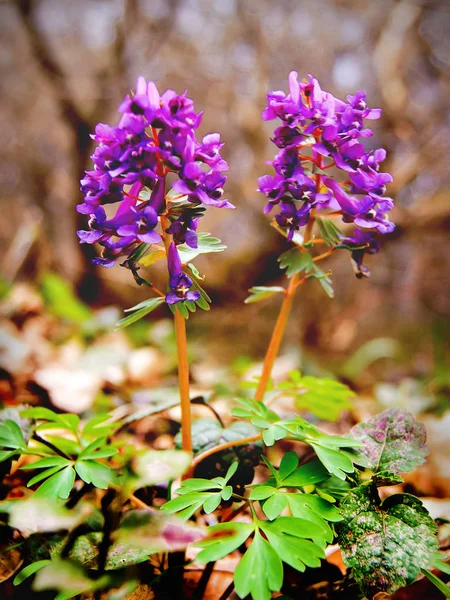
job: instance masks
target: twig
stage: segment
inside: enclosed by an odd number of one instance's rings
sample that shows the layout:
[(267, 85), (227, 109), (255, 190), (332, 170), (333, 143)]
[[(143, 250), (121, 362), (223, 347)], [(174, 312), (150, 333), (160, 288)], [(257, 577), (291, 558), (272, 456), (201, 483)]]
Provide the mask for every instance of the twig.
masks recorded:
[(227, 600), (227, 599), (232, 593), (234, 589), (234, 582), (231, 582), (227, 587), (220, 597), (219, 600)]
[(136, 507), (145, 510), (153, 512), (155, 512), (154, 508), (146, 504), (145, 502), (138, 498), (133, 494), (131, 494), (128, 498), (129, 501)]
[(88, 533), (92, 530), (86, 523), (82, 523), (76, 527), (70, 532), (64, 545), (61, 552), (61, 558), (66, 558), (69, 556), (70, 552), (73, 548), (76, 541), (79, 537)]
[(200, 579), (192, 596), (191, 600), (202, 600), (207, 587), (209, 581), (215, 566), (216, 562), (209, 562), (204, 569)]
[[(98, 565), (98, 572), (100, 575), (104, 573), (108, 556), (109, 549), (112, 542), (112, 534), (115, 528), (114, 515), (111, 505), (116, 495), (116, 490), (111, 489), (106, 492), (101, 501), (101, 507), (104, 520), (103, 534), (101, 542), (99, 546)], [(94, 600), (100, 600), (102, 592), (102, 590), (97, 590), (94, 596)]]
[(94, 487), (91, 483), (87, 483), (83, 482), (83, 484), (80, 489), (71, 496), (66, 503), (65, 506), (68, 510), (74, 508), (81, 498), (89, 491)]
[(313, 262), (316, 262), (321, 260), (329, 256), (335, 251), (335, 247), (332, 247), (327, 251), (313, 258)]

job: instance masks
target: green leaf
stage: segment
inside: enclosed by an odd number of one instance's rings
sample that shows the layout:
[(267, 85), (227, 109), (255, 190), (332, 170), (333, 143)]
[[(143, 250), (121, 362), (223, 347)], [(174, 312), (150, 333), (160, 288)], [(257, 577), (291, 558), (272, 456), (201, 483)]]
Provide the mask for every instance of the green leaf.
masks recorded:
[(205, 232), (201, 232), (197, 234), (198, 244), (198, 248), (192, 248), (184, 243), (177, 246), (177, 249), (182, 263), (184, 264), (188, 263), (201, 254), (220, 252), (226, 249), (226, 246), (217, 238), (210, 235), (212, 234)]
[(282, 481), (284, 479), (293, 473), (298, 466), (299, 460), (298, 455), (294, 452), (288, 452), (284, 454), (279, 467), (279, 476)]
[(205, 278), (205, 276), (202, 276), (195, 265), (192, 263), (188, 263), (186, 266), (190, 271), (192, 275), (196, 280), (203, 281)]
[(272, 495), (263, 503), (262, 508), (264, 513), (268, 518), (268, 519), (272, 520), (279, 516), (284, 509), (288, 507), (288, 502), (285, 494), (281, 492), (277, 492)]
[(196, 311), (196, 306), (195, 302), (191, 301), (185, 301), (184, 304), (189, 311), (193, 313), (197, 312)]
[(104, 458), (112, 456), (117, 453), (117, 449), (110, 447), (101, 448), (100, 450), (97, 450), (99, 447), (107, 444), (107, 437), (101, 437), (85, 447), (83, 451), (79, 454), (78, 458), (83, 460), (87, 459), (100, 458)]
[[(75, 440), (62, 437), (58, 435), (48, 435), (48, 434), (44, 437), (63, 453), (70, 456), (76, 456), (80, 453), (80, 448), (79, 444)], [(46, 428), (44, 424), (44, 429)]]
[(181, 476), (189, 467), (192, 461), (192, 457), (190, 453), (180, 450), (169, 449), (167, 450), (154, 450), (139, 452), (136, 455), (133, 462), (133, 468), (138, 477), (138, 479), (134, 487), (136, 489), (147, 486), (167, 483)]
[[(151, 246), (150, 244), (142, 243), (140, 243), (136, 248), (130, 255), (128, 259), (129, 262), (134, 263), (138, 262), (146, 253), (150, 248)], [(140, 192), (139, 197), (141, 198), (139, 199), (144, 199), (145, 193), (142, 197)]]
[(351, 486), (347, 480), (342, 480), (333, 475), (329, 479), (325, 481), (318, 484), (315, 488), (315, 492), (321, 497), (331, 502), (336, 502), (336, 500), (339, 500), (347, 493)]
[[(52, 476), (54, 474), (60, 471), (62, 467), (59, 465), (53, 467), (40, 472), (40, 473), (29, 480), (27, 484), (27, 487), (31, 487), (37, 483)], [(65, 464), (69, 464), (67, 460)]]
[(265, 427), (263, 434), (263, 440), (266, 446), (272, 446), (275, 442), (285, 438), (289, 433), (283, 425), (282, 422), (278, 423), (265, 423), (261, 420), (257, 424), (256, 419), (252, 419), (253, 423), (263, 428)]
[(285, 288), (278, 286), (267, 287), (263, 286), (253, 286), (249, 291), (251, 295), (243, 301), (247, 304), (252, 303), (259, 302), (268, 298), (276, 294), (285, 292)]
[(16, 448), (15, 450), (5, 451), (0, 451), (0, 462), (3, 462), (14, 456), (18, 454), (18, 450)]
[(66, 466), (69, 460), (59, 456), (53, 456), (41, 459), (40, 459), (32, 463), (20, 466), (20, 470), (28, 470), (44, 468), (55, 467), (61, 467)]
[(103, 489), (107, 489), (109, 484), (113, 478), (113, 472), (107, 465), (91, 460), (85, 459), (83, 460), (78, 460), (75, 464), (75, 470), (83, 481), (87, 483), (92, 483), (96, 488)]
[(142, 318), (154, 310), (159, 306), (165, 302), (165, 298), (158, 296), (159, 297), (151, 298), (131, 308), (126, 310), (125, 312), (129, 312), (133, 311), (131, 314), (121, 319), (116, 325), (116, 329), (122, 329), (128, 326)]
[(66, 413), (58, 415), (58, 421), (68, 429), (76, 434), (77, 432), (80, 421), (80, 417), (75, 414)]
[(34, 562), (30, 564), (19, 572), (16, 576), (13, 581), (13, 585), (15, 586), (19, 585), (25, 580), (32, 575), (51, 562), (48, 558), (47, 560), (42, 560)]
[(276, 493), (276, 488), (268, 485), (259, 485), (253, 489), (250, 494), (250, 500), (265, 500), (270, 497)]
[(314, 265), (311, 254), (309, 252), (301, 251), (299, 248), (295, 247), (279, 256), (278, 260), (280, 264), (280, 269), (287, 269), (286, 273), (287, 277), (291, 277), (299, 272), (304, 271), (307, 273), (313, 269)]
[(222, 491), (221, 496), (224, 501), (228, 501), (231, 497), (233, 493), (233, 488), (231, 485), (227, 485)]
[[(315, 542), (321, 546), (332, 543), (334, 537), (334, 533), (327, 521), (333, 519), (329, 519), (318, 512), (311, 502), (307, 502), (304, 497), (307, 494), (295, 493), (285, 493), (291, 515), (294, 517), (305, 520), (312, 523), (318, 527), (321, 533), (315, 533)], [(337, 513), (339, 515), (338, 509), (334, 509)], [(312, 496), (313, 498), (317, 498), (316, 496)]]
[(433, 566), (440, 571), (448, 575), (450, 575), (450, 565), (440, 560), (435, 560), (434, 564)]
[(78, 591), (73, 590), (66, 592), (67, 591), (62, 591), (60, 592), (56, 595), (54, 600), (69, 600), (77, 596), (78, 594), (79, 596)]
[(196, 557), (196, 560), (200, 562), (213, 562), (223, 558), (244, 544), (254, 529), (253, 525), (245, 523), (223, 523), (207, 528), (207, 536), (193, 545), (202, 549)]
[(283, 568), (282, 563), (277, 553), (272, 547), (261, 535), (257, 529), (254, 538), (249, 548), (235, 570), (234, 580), (236, 593), (242, 599), (246, 598), (250, 593), (254, 600), (270, 600), (271, 596), (271, 592), (278, 592), (281, 588), (283, 580)]
[(296, 407), (301, 410), (306, 410), (315, 415), (321, 419), (329, 421), (335, 421), (341, 416), (342, 412), (351, 408), (351, 404), (348, 399), (355, 397), (354, 392), (347, 386), (333, 379), (308, 376), (302, 376), (298, 371), (290, 372), (290, 380), (279, 384), (278, 389), (280, 389), (288, 395), (294, 398)]
[(334, 291), (332, 285), (332, 281), (330, 277), (331, 271), (325, 272), (321, 269), (314, 263), (313, 266), (313, 273), (307, 275), (307, 279), (317, 279), (323, 289), (328, 296), (332, 299), (334, 298)]
[(186, 493), (171, 500), (162, 506), (161, 509), (169, 514), (177, 514), (177, 516), (183, 519), (188, 519), (192, 516), (202, 507), (205, 500), (212, 495), (208, 492), (189, 492), (191, 493)]
[(340, 244), (341, 238), (340, 236), (341, 232), (340, 230), (331, 219), (317, 217), (316, 222), (319, 228), (321, 236), (326, 243), (330, 246), (335, 246)]
[[(203, 289), (198, 280), (194, 276), (193, 280), (192, 289), (198, 291), (200, 294), (200, 298), (196, 301), (196, 305), (203, 310), (208, 311), (210, 310), (211, 299), (204, 289)], [(192, 272), (193, 265), (189, 264), (189, 266)]]
[(445, 597), (445, 598), (450, 599), (450, 589), (448, 585), (427, 569), (421, 569), (421, 571), (429, 580)]
[[(311, 485), (328, 479), (330, 475), (327, 469), (317, 460), (313, 460), (296, 469), (286, 477), (281, 480), (280, 487), (302, 487)], [(281, 474), (281, 464), (280, 466), (280, 476)]]
[[(255, 416), (272, 422), (279, 421), (279, 416), (273, 411), (268, 408), (264, 403), (248, 398), (240, 398), (236, 401), (245, 408), (233, 408), (231, 412), (233, 416), (238, 416), (246, 418), (251, 418)], [(253, 382), (249, 383), (253, 386)]]
[[(87, 455), (83, 455), (82, 459), (90, 459), (97, 460), (103, 458), (108, 458), (113, 456), (117, 454), (118, 452), (119, 451), (115, 448), (111, 447), (106, 447), (97, 451), (91, 452)], [(81, 455), (79, 455), (79, 458), (81, 458)]]
[(239, 464), (239, 462), (238, 461), (234, 461), (230, 466), (226, 474), (224, 479), (225, 483), (229, 483), (228, 482), (233, 476), (236, 472), (238, 468)]
[(227, 485), (228, 482), (235, 473), (239, 465), (236, 460), (229, 468), (225, 477), (216, 477), (210, 480), (198, 478), (188, 479), (182, 482), (181, 487), (175, 491), (180, 496), (163, 505), (162, 509), (170, 513), (177, 513), (184, 518), (189, 518), (202, 506), (205, 513), (209, 514), (215, 511), (223, 500), (227, 501), (231, 496), (233, 491), (232, 487)]
[(113, 420), (110, 414), (104, 413), (106, 414), (98, 414), (94, 417), (87, 421), (83, 428), (82, 433), (83, 439), (93, 437), (97, 440), (99, 438), (104, 438), (110, 435), (117, 427), (117, 423), (113, 421)]
[(393, 473), (389, 471), (380, 471), (373, 475), (371, 481), (373, 483), (377, 486), (388, 486), (402, 484), (404, 481), (402, 477)]
[(27, 444), (32, 434), (34, 429), (34, 425), (30, 419), (23, 418), (21, 414), (24, 409), (27, 405), (18, 405), (16, 406), (9, 406), (1, 410), (0, 411), (0, 424), (3, 424), (5, 421), (10, 420), (16, 422), (20, 428), (23, 436)]
[(20, 413), (22, 417), (30, 418), (35, 420), (39, 420), (54, 421), (54, 422), (59, 421), (60, 415), (49, 409), (42, 407), (37, 407), (33, 408), (29, 408), (24, 410)]
[(60, 318), (66, 319), (75, 323), (82, 324), (92, 318), (92, 313), (89, 308), (76, 297), (74, 293), (71, 285), (55, 274), (50, 272), (45, 272), (41, 279), (41, 291), (47, 305), (53, 314)]
[(341, 513), (345, 520), (337, 525), (338, 537), (344, 562), (352, 571), (364, 594), (370, 598), (379, 592), (392, 593), (415, 580), (422, 569), (431, 568), (438, 548), (436, 535), (437, 527), (418, 498), (408, 494), (397, 494), (390, 496), (380, 505), (378, 495), (373, 496), (370, 486), (365, 485), (354, 489), (347, 493), (341, 504)]
[(288, 494), (290, 507), (297, 513), (292, 515), (294, 516), (309, 519), (309, 513), (313, 512), (327, 521), (338, 522), (342, 520), (339, 510), (330, 502), (318, 496), (311, 494), (300, 493), (292, 494), (292, 493)]
[(320, 566), (321, 559), (326, 557), (322, 547), (315, 542), (325, 545), (322, 534), (321, 528), (313, 522), (293, 517), (281, 517), (271, 522), (264, 522), (258, 521), (258, 525), (260, 526), (267, 538), (271, 546), (283, 561), (299, 571), (304, 571), (306, 566), (311, 567), (316, 567)]
[(35, 496), (40, 498), (44, 497), (49, 498), (58, 498), (67, 499), (73, 487), (75, 479), (75, 472), (72, 466), (69, 465), (57, 473), (53, 475), (43, 483), (35, 493)]
[(340, 451), (328, 448), (321, 444), (310, 442), (309, 443), (315, 451), (319, 459), (327, 470), (330, 473), (343, 480), (346, 478), (346, 474), (354, 471), (354, 467), (350, 458), (341, 450)]
[(390, 409), (364, 423), (357, 424), (351, 431), (352, 436), (364, 445), (356, 452), (364, 458), (368, 467), (375, 472), (379, 470), (388, 471), (396, 474), (405, 473), (413, 470), (425, 462), (428, 451), (426, 444), (426, 431), (424, 425), (416, 421), (412, 414), (402, 409)]
[(203, 509), (206, 514), (209, 514), (215, 511), (221, 503), (222, 499), (221, 493), (215, 493), (217, 494), (212, 494), (208, 496), (209, 497), (205, 499), (203, 503)]
[(327, 501), (311, 494), (295, 493), (290, 493), (272, 488), (272, 493), (268, 499), (262, 503), (262, 507), (263, 511), (270, 520), (276, 519), (286, 507), (289, 507), (292, 516), (300, 519), (299, 524), (305, 521), (312, 523), (314, 535), (314, 541), (322, 546), (332, 542), (333, 538), (333, 532), (326, 521), (338, 522), (342, 519), (337, 508)]
[(220, 490), (221, 486), (215, 483), (211, 480), (208, 480), (200, 478), (193, 478), (182, 481), (182, 487), (176, 490), (177, 494), (185, 494), (190, 492), (199, 491), (203, 491)]
[(20, 427), (14, 420), (7, 419), (2, 423), (0, 425), (0, 446), (4, 448), (13, 449), (15, 450), (25, 448), (27, 445), (25, 441)]

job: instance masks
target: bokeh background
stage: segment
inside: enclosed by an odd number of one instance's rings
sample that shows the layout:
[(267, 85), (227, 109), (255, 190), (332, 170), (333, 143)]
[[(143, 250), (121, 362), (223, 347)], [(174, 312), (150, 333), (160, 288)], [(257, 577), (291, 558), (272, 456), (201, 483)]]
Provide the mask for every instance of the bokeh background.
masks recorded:
[(191, 333), (203, 342), (204, 353), (226, 362), (241, 355), (261, 360), (278, 308), (278, 300), (247, 306), (242, 303), (251, 285), (277, 284), (281, 277), (276, 259), (284, 244), (262, 213), (264, 198), (256, 192), (257, 177), (271, 170), (266, 164), (275, 151), (269, 139), (274, 124), (260, 121), (267, 91), (287, 88), (287, 74), (294, 68), (302, 76), (313, 72), (324, 88), (341, 97), (363, 87), (368, 93), (369, 105), (385, 110), (368, 144), (388, 149), (386, 168), (395, 177), (389, 191), (397, 202), (392, 218), (398, 225), (378, 256), (369, 257), (372, 279), (356, 280), (347, 257), (337, 254), (327, 263), (333, 272), (336, 298), (330, 301), (315, 282), (301, 289), (284, 346), (312, 357), (317, 364), (366, 376), (366, 368), (376, 361), (374, 378), (397, 384), (406, 379), (434, 382), (431, 394), (440, 394), (439, 406), (448, 402), (446, 372), (450, 306), (448, 232), (450, 224), (450, 5), (447, 0), (276, 0), (10, 0), (0, 4), (1, 109), (0, 186), (2, 197), (0, 244), (4, 280), (39, 284), (41, 274), (50, 269), (74, 285), (78, 296), (90, 306), (130, 306), (145, 297), (145, 290), (137, 289), (128, 272), (118, 267), (109, 270), (91, 266), (92, 248), (79, 245), (75, 232), (84, 225), (84, 217), (77, 214), (74, 206), (80, 202), (79, 179), (89, 166), (92, 143), (89, 136), (98, 121), (116, 123), (118, 104), (140, 75), (155, 81), (161, 91), (170, 86), (179, 92), (186, 89), (204, 115), (200, 134), (219, 130), (226, 144), (224, 154), (231, 166), (226, 194), (237, 207), (237, 211), (209, 211), (204, 227), (222, 239), (229, 250), (200, 259), (199, 268), (206, 274), (205, 287), (214, 299), (213, 310), (190, 320)]

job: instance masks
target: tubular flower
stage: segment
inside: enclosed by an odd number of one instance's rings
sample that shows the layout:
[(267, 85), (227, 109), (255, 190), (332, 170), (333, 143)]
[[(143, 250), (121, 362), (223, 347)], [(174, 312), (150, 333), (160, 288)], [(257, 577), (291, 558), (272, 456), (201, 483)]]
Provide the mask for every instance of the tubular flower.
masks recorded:
[(189, 291), (193, 284), (192, 279), (184, 273), (183, 274), (180, 258), (175, 243), (172, 242), (168, 249), (168, 263), (170, 279), (169, 282), (170, 291), (166, 296), (166, 302), (169, 304), (173, 304), (187, 300), (188, 301), (195, 301), (199, 299), (200, 295), (199, 291)]
[[(156, 229), (160, 221), (159, 217), (163, 212), (169, 223), (168, 233), (173, 234), (176, 243), (185, 243), (196, 248), (197, 241), (196, 228), (206, 206), (234, 208), (232, 204), (222, 197), (228, 164), (220, 155), (222, 144), (218, 133), (207, 134), (201, 141), (197, 140), (195, 131), (201, 122), (202, 113), (195, 113), (193, 101), (185, 93), (178, 95), (174, 90), (166, 90), (161, 96), (153, 82), (148, 83), (140, 76), (134, 93), (127, 96), (118, 108), (121, 116), (117, 127), (99, 123), (91, 137), (97, 144), (91, 157), (95, 167), (87, 172), (81, 182), (84, 202), (76, 207), (79, 213), (89, 215), (89, 231), (78, 231), (80, 243), (97, 243), (103, 248), (101, 257), (94, 260), (95, 264), (112, 267), (119, 256), (129, 257), (141, 243), (154, 244), (162, 240)], [(173, 182), (173, 189), (179, 196), (172, 202), (166, 202), (166, 177), (170, 172), (179, 178)], [(118, 203), (119, 207), (114, 217), (108, 219), (103, 206)]]
[(376, 234), (385, 234), (393, 231), (395, 225), (389, 221), (387, 214), (393, 207), (392, 198), (385, 197), (386, 187), (393, 179), (389, 173), (380, 172), (380, 163), (387, 157), (384, 148), (367, 152), (361, 141), (373, 135), (371, 129), (365, 127), (365, 120), (380, 119), (382, 109), (372, 109), (367, 106), (365, 92), (360, 91), (343, 101), (322, 90), (317, 79), (309, 75), (307, 81), (298, 82), (298, 74), (294, 71), (289, 74), (289, 94), (279, 91), (270, 92), (267, 96), (267, 106), (262, 114), (263, 120), (281, 119), (282, 125), (276, 128), (272, 140), (279, 150), (271, 162), (276, 174), (260, 176), (258, 190), (269, 198), (264, 212), (271, 212), (275, 207), (278, 211), (274, 219), (290, 242), (296, 232), (309, 221), (312, 216), (325, 218), (332, 211), (334, 217), (340, 215), (344, 223), (350, 223), (356, 226), (352, 237), (341, 235), (342, 243), (335, 247), (351, 249), (358, 276), (368, 275), (368, 270), (361, 265), (364, 253), (375, 253), (380, 245), (373, 239)]

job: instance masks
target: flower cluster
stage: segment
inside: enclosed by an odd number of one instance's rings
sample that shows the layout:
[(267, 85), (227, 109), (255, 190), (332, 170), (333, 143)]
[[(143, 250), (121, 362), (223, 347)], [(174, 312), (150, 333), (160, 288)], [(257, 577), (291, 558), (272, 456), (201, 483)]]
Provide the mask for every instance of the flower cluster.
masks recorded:
[[(185, 243), (191, 247), (197, 248), (197, 226), (206, 206), (234, 208), (223, 196), (224, 173), (229, 165), (220, 155), (222, 144), (218, 133), (208, 134), (199, 142), (194, 134), (201, 121), (202, 113), (195, 113), (193, 101), (184, 94), (180, 95), (169, 89), (160, 95), (155, 84), (139, 77), (134, 95), (127, 96), (118, 109), (122, 116), (117, 127), (99, 123), (92, 138), (98, 143), (92, 157), (94, 166), (81, 181), (81, 189), (84, 194), (84, 202), (77, 207), (78, 212), (89, 215), (89, 230), (77, 232), (81, 243), (102, 245), (102, 255), (93, 262), (110, 268), (120, 256), (129, 257), (142, 243), (159, 244), (162, 235), (156, 231), (162, 212), (170, 224), (164, 233), (172, 235), (176, 244)], [(166, 179), (170, 173), (176, 177), (172, 184), (172, 204), (166, 201)], [(119, 203), (114, 216), (108, 218), (104, 206)], [(177, 293), (178, 288), (172, 286), (172, 292)]]
[[(387, 213), (393, 206), (392, 200), (385, 196), (386, 184), (392, 181), (392, 175), (378, 171), (387, 153), (382, 148), (367, 153), (360, 139), (372, 136), (372, 131), (363, 124), (365, 120), (379, 119), (382, 109), (371, 109), (367, 106), (365, 93), (361, 91), (347, 97), (347, 103), (322, 90), (317, 80), (310, 75), (307, 81), (299, 82), (297, 72), (291, 72), (289, 76), (289, 94), (279, 91), (270, 92), (267, 97), (268, 105), (262, 115), (264, 120), (281, 119), (282, 125), (276, 129), (272, 141), (280, 149), (271, 163), (276, 171), (274, 176), (267, 175), (259, 178), (259, 190), (269, 198), (265, 211), (270, 212), (276, 205), (280, 211), (274, 216), (279, 227), (285, 228), (288, 241), (292, 240), (294, 233), (309, 221), (313, 210), (316, 215), (340, 215), (344, 223), (353, 223), (356, 227), (352, 236), (342, 238), (343, 247), (351, 248), (357, 277), (369, 273), (362, 266), (363, 252), (377, 252), (378, 245), (374, 238), (376, 232), (383, 234), (393, 231), (394, 226), (387, 217)], [(333, 169), (333, 176), (328, 176), (328, 169)]]

